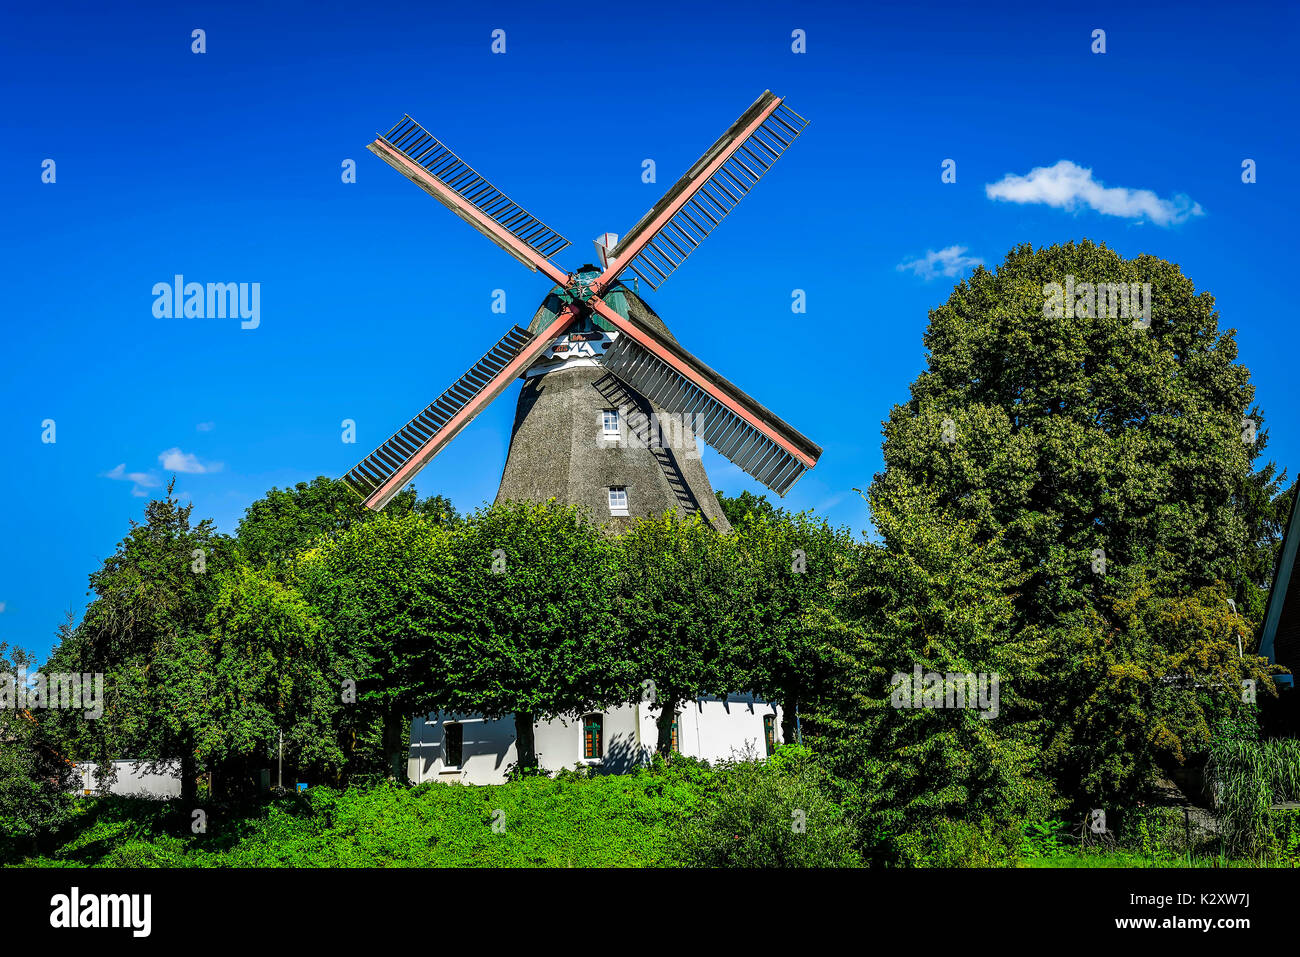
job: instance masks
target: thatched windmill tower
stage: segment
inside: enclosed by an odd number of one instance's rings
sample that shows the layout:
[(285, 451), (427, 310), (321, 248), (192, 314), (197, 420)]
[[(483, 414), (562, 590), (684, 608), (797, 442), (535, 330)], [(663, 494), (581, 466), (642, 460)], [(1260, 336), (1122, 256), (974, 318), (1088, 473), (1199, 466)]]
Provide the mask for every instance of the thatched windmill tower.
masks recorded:
[(817, 461), (820, 448), (681, 347), (655, 312), (619, 278), (628, 273), (654, 290), (725, 217), (801, 132), (807, 122), (766, 91), (622, 240), (608, 233), (595, 241), (601, 262), (566, 274), (551, 259), (571, 244), (498, 190), (408, 116), (367, 147), (531, 269), (542, 272), (556, 284), (526, 330), (514, 326), (464, 376), (344, 477), (370, 508), (380, 509), (481, 410), (520, 376), (524, 381), (497, 500), (557, 500), (588, 506), (596, 519), (617, 527), (673, 508), (683, 515), (698, 513), (722, 531), (728, 529), (700, 460), (697, 440), (701, 439), (781, 496)]
[[(591, 316), (549, 347), (527, 373), (519, 396), (509, 451), (497, 497), (498, 501), (515, 500), (544, 501), (553, 497), (562, 502), (581, 504), (616, 531), (639, 517), (656, 517), (671, 509), (686, 517), (699, 513), (719, 531), (729, 530), (703, 466), (691, 416), (673, 413), (642, 395), (604, 367), (602, 359), (618, 332), (598, 316)], [(638, 321), (662, 339), (676, 342), (658, 315), (631, 289), (618, 285), (605, 296), (607, 304), (624, 317)], [(547, 296), (528, 328), (536, 333), (550, 324), (563, 305), (558, 290)], [(584, 266), (578, 274), (598, 275), (596, 267)]]

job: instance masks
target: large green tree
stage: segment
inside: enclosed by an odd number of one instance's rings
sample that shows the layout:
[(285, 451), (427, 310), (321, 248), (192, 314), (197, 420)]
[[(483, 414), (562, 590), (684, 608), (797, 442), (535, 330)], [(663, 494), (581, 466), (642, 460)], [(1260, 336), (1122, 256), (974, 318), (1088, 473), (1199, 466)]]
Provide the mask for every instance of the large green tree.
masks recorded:
[[(884, 542), (865, 544), (850, 573), (838, 580), (834, 614), (821, 614), (822, 635), (832, 663), (824, 693), (811, 706), (807, 721), (808, 739), (845, 784), (851, 806), (865, 828), (869, 846), (888, 854), (892, 842), (905, 832), (924, 832), (942, 818), (1010, 826), (1031, 811), (1047, 811), (1048, 790), (1038, 781), (1035, 739), (1040, 714), (1035, 702), (1042, 690), (1043, 640), (1031, 630), (1015, 628), (1013, 601), (1022, 575), (997, 539), (981, 544), (972, 522), (955, 520), (936, 507), (933, 495), (915, 493), (907, 502), (873, 502), (873, 518)], [(961, 700), (947, 682), (950, 674), (977, 676), (974, 700), (964, 685)], [(926, 697), (937, 687), (943, 701)]]
[(192, 506), (176, 500), (170, 483), (165, 497), (148, 502), (143, 523), (132, 520), (130, 530), (111, 557), (89, 578), (94, 597), (80, 625), (61, 640), (47, 666), (52, 671), (105, 674), (105, 711), (100, 719), (86, 722), (77, 711), (57, 714), (65, 744), (78, 760), (106, 761), (124, 757), (138, 758), (152, 768), (179, 763), (183, 798), (191, 802), (196, 796), (200, 740), (204, 730), (208, 704), (202, 687), (192, 679), (202, 660), (201, 648), (208, 617), (220, 591), (219, 574), (234, 566), (235, 549), (231, 540), (217, 533), (210, 520), (191, 522)]
[(411, 511), (353, 524), (329, 538), (321, 539), (298, 559), (288, 576), (324, 620), (324, 634), (336, 674), (352, 708), (344, 708), (343, 728), (367, 744), (373, 727), (379, 726), (385, 773), (402, 776), (403, 737), (410, 716), (460, 702), (466, 637), (458, 622), (459, 585), (453, 570), (452, 528)]
[[(971, 528), (974, 543), (999, 542), (1023, 579), (1014, 600), (1015, 626), (1051, 635), (1054, 702), (1048, 752), (1114, 767), (1145, 767), (1151, 740), (1119, 734), (1122, 757), (1076, 748), (1067, 732), (1092, 714), (1124, 710), (1123, 697), (1136, 696), (1143, 716), (1161, 713), (1164, 733), (1188, 740), (1164, 740), (1163, 751), (1175, 759), (1193, 751), (1208, 717), (1205, 689), (1214, 687), (1225, 706), (1240, 690), (1203, 656), (1180, 654), (1175, 630), (1143, 627), (1130, 609), (1197, 593), (1201, 601), (1234, 599), (1243, 616), (1259, 614), (1273, 553), (1279, 480), (1270, 464), (1256, 467), (1268, 434), (1232, 330), (1221, 330), (1213, 299), (1172, 264), (1148, 254), (1128, 260), (1102, 245), (1085, 241), (1043, 248), (1017, 247), (994, 272), (980, 268), (929, 315), (926, 368), (912, 385), (910, 402), (894, 407), (885, 426), (884, 469), (873, 481), (872, 500), (888, 508), (903, 507), (919, 491), (934, 497), (939, 508)], [(1111, 780), (1111, 787), (1138, 788), (1140, 776), (1056, 765), (1060, 783)], [(1101, 308), (1101, 288), (1109, 301), (1122, 289), (1139, 308), (1127, 315)], [(1233, 666), (1244, 679), (1256, 666), (1248, 661)], [(1219, 647), (1210, 633), (1192, 644)]]
[(492, 719), (514, 714), (518, 765), (523, 769), (537, 766), (534, 721), (599, 709), (629, 699), (634, 678), (621, 626), (612, 606), (618, 583), (619, 553), (616, 543), (578, 507), (558, 505), (554, 500), (545, 504), (520, 502), (500, 503), (473, 513), (454, 532), (459, 650), (453, 669), (456, 684), (440, 706), (446, 710), (479, 712)]
[(214, 605), (208, 616), (206, 634), (194, 636), (195, 667), (189, 679), (199, 684), (205, 694), (206, 720), (199, 748), (200, 757), (229, 784), (249, 780), (252, 772), (283, 756), (292, 768), (323, 773), (339, 771), (344, 757), (340, 744), (342, 693), (334, 656), (319, 618), (296, 591), (249, 567), (243, 565), (221, 575)]
[(669, 513), (660, 519), (639, 521), (621, 538), (622, 564), (617, 596), (618, 617), (628, 634), (631, 657), (639, 680), (651, 683), (648, 704), (659, 709), (657, 751), (670, 752), (672, 727), (680, 705), (706, 695), (722, 697), (745, 688), (752, 674), (746, 654), (748, 625), (753, 621), (746, 607), (746, 579), (735, 537), (720, 535), (697, 516), (686, 522)]
[[(1221, 331), (1212, 295), (1199, 291), (1177, 266), (1150, 255), (1127, 260), (1104, 246), (1086, 241), (1038, 249), (1017, 247), (994, 273), (980, 268), (929, 315), (926, 368), (911, 386), (911, 401), (894, 407), (885, 426), (884, 469), (873, 481), (873, 494), (887, 498), (911, 487), (931, 488), (957, 517), (971, 521), (985, 540), (998, 533), (1029, 576), (1017, 607), (1029, 622), (1053, 621), (1066, 610), (1094, 606), (1105, 600), (1108, 577), (1130, 566), (1161, 573), (1171, 586), (1192, 588), (1223, 581), (1241, 606), (1258, 607), (1261, 536), (1271, 517), (1276, 481), (1271, 468), (1253, 469), (1268, 437), (1246, 367), (1238, 363), (1234, 330)], [(1096, 286), (1150, 287), (1150, 328), (1088, 306), (1085, 283)], [(1053, 309), (1053, 283), (1075, 290), (1073, 308)]]
[(857, 553), (848, 530), (837, 530), (808, 513), (790, 514), (779, 508), (738, 511), (733, 526), (733, 550), (743, 578), (737, 612), (743, 622), (741, 633), (749, 650), (741, 659), (746, 662), (745, 688), (782, 704), (784, 741), (796, 741), (799, 709), (825, 678), (826, 664), (816, 623), (820, 612), (831, 610), (833, 584), (848, 573)]

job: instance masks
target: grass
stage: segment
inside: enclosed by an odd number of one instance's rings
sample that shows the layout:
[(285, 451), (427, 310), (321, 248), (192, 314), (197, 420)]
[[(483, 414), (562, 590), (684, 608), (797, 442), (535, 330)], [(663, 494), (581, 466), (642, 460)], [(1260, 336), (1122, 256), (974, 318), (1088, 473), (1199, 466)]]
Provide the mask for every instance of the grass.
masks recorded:
[(487, 788), (433, 783), (414, 788), (383, 786), (365, 791), (334, 791), (325, 787), (253, 804), (208, 810), (206, 833), (192, 834), (189, 817), (178, 818), (165, 804), (141, 799), (105, 798), (88, 800), (52, 852), (21, 862), (29, 866), (114, 867), (606, 867), (671, 866), (676, 835), (701, 798), (696, 786), (670, 774), (643, 774), (576, 780), (527, 779)]
[(1132, 852), (1122, 852), (1092, 853), (1083, 852), (1045, 857), (1027, 858), (1019, 866), (1026, 868), (1054, 869), (1069, 868), (1110, 868), (1133, 869), (1178, 868), (1250, 868), (1265, 866), (1256, 861), (1213, 856), (1174, 857), (1168, 856), (1153, 856)]

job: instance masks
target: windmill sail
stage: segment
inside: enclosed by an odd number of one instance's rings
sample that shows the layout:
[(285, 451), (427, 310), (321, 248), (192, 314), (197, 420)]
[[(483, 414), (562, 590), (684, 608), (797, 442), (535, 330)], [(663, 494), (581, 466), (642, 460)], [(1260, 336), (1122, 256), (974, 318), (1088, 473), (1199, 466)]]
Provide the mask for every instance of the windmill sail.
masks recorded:
[(514, 202), (406, 114), (395, 126), (367, 148), (415, 182), (467, 222), (524, 264), (535, 271), (571, 244), (568, 240)]
[(343, 480), (364, 499), (367, 507), (379, 510), (470, 421), (512, 382), (521, 367), (532, 359), (526, 355), (547, 343), (516, 325), (467, 372), (439, 397), (345, 475)]
[[(783, 496), (820, 455), (822, 449), (753, 400), (735, 386), (679, 349), (698, 369), (695, 379), (681, 372), (626, 335), (619, 335), (603, 355), (603, 366), (649, 400), (670, 411), (694, 415), (695, 435), (774, 492)], [(726, 392), (732, 403), (746, 407), (747, 417), (739, 414), (699, 384), (707, 379), (716, 391)]]
[(739, 203), (801, 133), (808, 121), (784, 105), (783, 100), (766, 91), (713, 145), (609, 253), (616, 262), (602, 279), (612, 279), (628, 268), (641, 280), (656, 290)]

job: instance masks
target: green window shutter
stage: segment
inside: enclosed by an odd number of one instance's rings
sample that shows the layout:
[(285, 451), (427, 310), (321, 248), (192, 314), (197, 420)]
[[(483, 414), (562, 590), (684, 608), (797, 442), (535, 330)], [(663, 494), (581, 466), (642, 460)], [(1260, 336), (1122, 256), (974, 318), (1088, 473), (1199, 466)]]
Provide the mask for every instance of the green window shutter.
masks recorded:
[(584, 720), (583, 747), (585, 759), (596, 759), (602, 757), (603, 751), (602, 733), (603, 729), (603, 718), (599, 715), (591, 715)]

